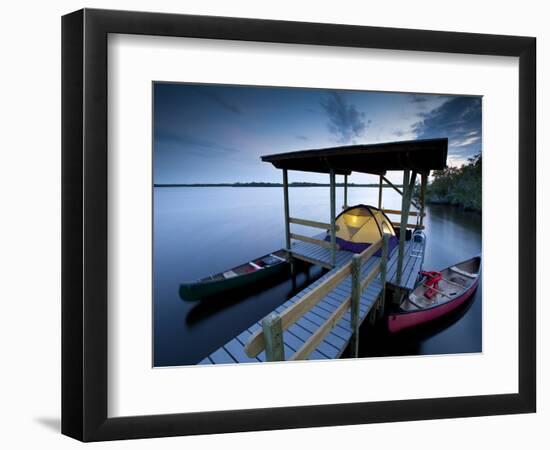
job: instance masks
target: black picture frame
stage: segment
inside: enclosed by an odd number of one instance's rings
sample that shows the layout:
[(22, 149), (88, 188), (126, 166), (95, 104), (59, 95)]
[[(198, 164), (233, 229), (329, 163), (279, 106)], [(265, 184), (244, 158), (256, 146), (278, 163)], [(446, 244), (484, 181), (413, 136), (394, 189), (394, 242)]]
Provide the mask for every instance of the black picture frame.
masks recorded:
[[(84, 9), (62, 17), (62, 433), (83, 441), (93, 441), (354, 424), (535, 412), (536, 404), (536, 101), (536, 38), (494, 35), (232, 18)], [(461, 397), (339, 404), (107, 418), (108, 385), (107, 374), (107, 214), (107, 37), (109, 33), (168, 36), (350, 47), (510, 56), (519, 57), (519, 319), (519, 380), (518, 393)]]

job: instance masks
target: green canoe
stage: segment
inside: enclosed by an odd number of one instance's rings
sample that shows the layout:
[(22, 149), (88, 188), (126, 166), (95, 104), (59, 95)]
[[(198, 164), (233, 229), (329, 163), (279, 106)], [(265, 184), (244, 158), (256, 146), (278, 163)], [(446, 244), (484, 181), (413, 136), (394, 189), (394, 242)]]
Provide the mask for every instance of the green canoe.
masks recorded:
[(182, 299), (188, 301), (194, 301), (206, 299), (227, 291), (245, 287), (267, 279), (288, 269), (287, 252), (282, 249), (238, 266), (230, 270), (219, 273), (199, 280), (194, 282), (181, 284), (179, 290), (179, 294)]

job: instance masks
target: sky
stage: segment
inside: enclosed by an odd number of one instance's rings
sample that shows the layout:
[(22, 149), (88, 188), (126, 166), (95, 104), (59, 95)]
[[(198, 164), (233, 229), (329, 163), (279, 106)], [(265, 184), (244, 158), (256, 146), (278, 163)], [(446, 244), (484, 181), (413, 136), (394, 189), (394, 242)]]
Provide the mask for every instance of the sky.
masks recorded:
[[(261, 162), (260, 156), (275, 153), (358, 144), (446, 137), (449, 141), (447, 165), (459, 166), (467, 162), (468, 158), (481, 152), (481, 97), (338, 90), (217, 85), (154, 83), (153, 147), (155, 183), (224, 183), (257, 181), (268, 182), (282, 182), (282, 173), (270, 164)], [(328, 182), (328, 175), (293, 172), (289, 172), (290, 181)], [(353, 174), (349, 182), (363, 182), (376, 181), (363, 174)]]

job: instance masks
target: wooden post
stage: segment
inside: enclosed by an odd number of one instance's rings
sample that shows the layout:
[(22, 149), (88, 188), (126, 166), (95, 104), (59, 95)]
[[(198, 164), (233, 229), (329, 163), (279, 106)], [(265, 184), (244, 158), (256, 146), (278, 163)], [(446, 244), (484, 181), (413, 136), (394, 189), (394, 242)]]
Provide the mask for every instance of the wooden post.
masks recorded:
[(290, 252), (288, 255), (288, 262), (290, 265), (290, 272), (292, 280), (295, 282), (296, 272), (296, 259)]
[(334, 169), (330, 169), (330, 221), (331, 229), (330, 227), (331, 239), (331, 263), (334, 268), (336, 265), (336, 215), (336, 198), (335, 177), (335, 173)]
[(290, 218), (289, 211), (289, 195), (288, 180), (288, 176), (287, 169), (283, 169), (283, 179), (284, 201), (284, 205), (285, 227), (286, 247), (287, 251), (291, 249), (290, 229), (290, 225), (289, 218)]
[[(382, 176), (382, 178), (386, 184), (392, 188), (399, 194), (403, 196), (405, 194), (389, 180), (384, 176)], [(411, 200), (411, 202), (416, 208), (420, 209), (420, 206), (415, 202)]]
[(404, 255), (404, 249), (406, 237), (406, 226), (408, 222), (408, 212), (410, 207), (407, 201), (408, 193), (409, 180), (410, 170), (406, 168), (403, 172), (403, 190), (402, 197), (401, 214), (400, 229), (399, 227), (400, 236), (399, 243), (396, 280), (398, 285), (400, 284), (402, 276), (403, 263)]
[(426, 194), (427, 181), (428, 173), (422, 173), (421, 176), (421, 181), (420, 202), (420, 221), (419, 223), (421, 228), (423, 225), (424, 216), (425, 204), (425, 192)]
[(283, 338), (283, 333), (281, 319), (279, 315), (274, 313), (272, 313), (261, 321), (264, 335), (266, 359), (268, 361), (285, 361)]
[(348, 206), (347, 199), (348, 181), (348, 175), (344, 175), (344, 200), (343, 209), (346, 209)]
[(357, 254), (355, 254), (352, 259), (351, 270), (351, 277), (352, 281), (351, 290), (351, 304), (350, 308), (351, 318), (351, 328), (352, 334), (350, 342), (351, 357), (357, 358), (359, 353), (359, 323), (361, 288), (361, 257)]
[(373, 307), (371, 309), (368, 314), (369, 323), (370, 325), (374, 325), (376, 320), (376, 312)]
[(378, 210), (382, 208), (382, 204), (383, 186), (383, 177), (384, 176), (380, 175), (379, 180), (378, 206)]
[(413, 171), (409, 181), (409, 171), (408, 169), (404, 171), (402, 204), (400, 228), (399, 252), (398, 257), (397, 278), (396, 280), (398, 285), (401, 283), (403, 266), (404, 248), (406, 237), (406, 227), (407, 227), (412, 195), (414, 188), (416, 176), (416, 172)]
[(393, 299), (392, 299), (394, 307), (395, 306), (399, 306), (401, 303), (402, 297), (403, 299), (404, 292), (402, 288), (395, 286), (393, 288)]
[(416, 171), (412, 171), (412, 173), (409, 184), (409, 192), (408, 201), (409, 207), (407, 213), (408, 216), (410, 213), (410, 206), (413, 202), (412, 198), (414, 193), (416, 179), (417, 173)]
[(383, 235), (382, 253), (381, 255), (380, 278), (382, 289), (380, 295), (379, 312), (378, 310), (379, 317), (384, 317), (385, 307), (386, 284), (387, 272), (388, 249), (389, 241), (389, 234), (385, 233)]

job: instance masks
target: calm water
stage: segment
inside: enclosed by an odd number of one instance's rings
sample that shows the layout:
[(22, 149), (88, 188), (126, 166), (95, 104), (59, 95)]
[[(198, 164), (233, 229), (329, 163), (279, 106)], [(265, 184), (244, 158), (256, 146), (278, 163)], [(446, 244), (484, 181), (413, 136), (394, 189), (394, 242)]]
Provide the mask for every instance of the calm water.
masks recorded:
[[(159, 366), (195, 364), (208, 354), (263, 317), (294, 294), (292, 282), (285, 278), (277, 280), (261, 291), (227, 295), (218, 301), (192, 303), (180, 300), (178, 293), (179, 284), (225, 270), (284, 246), (283, 188), (154, 188), (154, 365)], [(362, 356), (415, 354), (432, 354), (481, 351), (481, 289), (478, 289), (472, 301), (447, 320), (397, 338), (388, 337), (381, 328), (364, 328), (361, 350)], [(463, 212), (453, 207), (433, 206), (428, 209), (426, 220), (427, 248), (424, 267), (428, 269), (442, 268), (479, 253), (481, 249), (481, 219), (478, 214)], [(329, 221), (329, 189), (321, 188), (290, 188), (291, 215), (302, 218)], [(349, 188), (348, 204), (362, 203), (377, 204), (377, 188)], [(322, 274), (318, 268), (299, 273), (296, 286), (298, 290)], [(384, 208), (400, 209), (400, 196), (390, 189), (384, 189)], [(315, 229), (292, 225), (294, 231), (304, 234), (315, 234)], [(340, 187), (337, 192), (339, 206), (343, 201), (343, 193)]]

